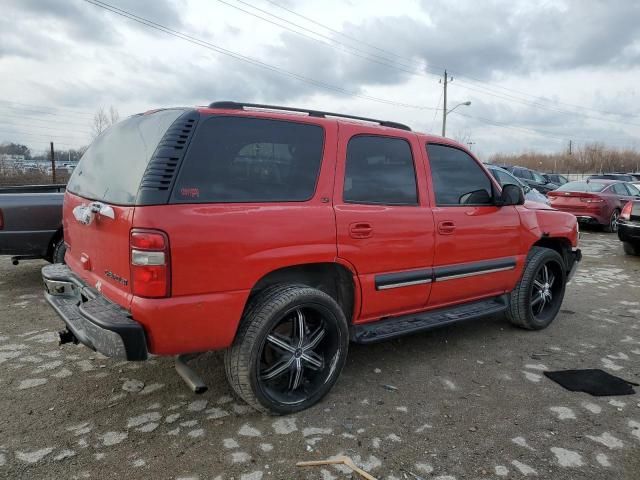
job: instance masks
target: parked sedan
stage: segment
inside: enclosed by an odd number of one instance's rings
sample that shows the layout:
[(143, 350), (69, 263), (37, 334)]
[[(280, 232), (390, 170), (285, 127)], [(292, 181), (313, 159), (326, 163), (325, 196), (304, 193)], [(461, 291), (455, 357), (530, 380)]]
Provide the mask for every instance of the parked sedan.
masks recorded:
[(485, 165), (494, 178), (497, 180), (501, 187), (507, 184), (513, 184), (521, 187), (525, 193), (525, 197), (527, 200), (545, 204), (549, 204), (548, 198), (537, 190), (532, 188), (504, 169), (494, 165), (488, 164)]
[(630, 255), (640, 256), (640, 200), (635, 200), (627, 203), (622, 210), (618, 223), (618, 237), (623, 243), (624, 252)]
[(618, 227), (618, 219), (624, 205), (632, 199), (640, 199), (640, 191), (633, 184), (611, 180), (587, 180), (570, 182), (548, 194), (552, 207), (575, 215), (580, 222), (602, 225), (607, 232), (616, 232)]

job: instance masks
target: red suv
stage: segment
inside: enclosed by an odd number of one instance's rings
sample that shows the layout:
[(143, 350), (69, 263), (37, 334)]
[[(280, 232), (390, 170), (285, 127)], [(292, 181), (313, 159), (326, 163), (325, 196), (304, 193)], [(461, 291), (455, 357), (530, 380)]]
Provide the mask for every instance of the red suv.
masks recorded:
[(339, 114), (262, 105), (216, 102), (207, 108), (158, 110), (130, 117), (109, 129), (92, 143), (69, 182), (63, 207), (67, 265), (54, 265), (43, 268), (47, 299), (67, 325), (60, 340), (79, 342), (110, 357), (142, 361), (150, 355), (177, 355), (224, 349), (227, 378), (237, 394), (255, 408), (280, 415), (312, 406), (333, 387), (345, 362), (349, 341), (367, 343), (502, 312), (517, 326), (535, 330), (549, 326), (561, 307), (567, 281), (580, 259), (576, 217), (538, 204), (526, 205), (521, 187), (507, 185), (502, 189), (465, 147), (444, 138), (417, 133), (401, 124)]

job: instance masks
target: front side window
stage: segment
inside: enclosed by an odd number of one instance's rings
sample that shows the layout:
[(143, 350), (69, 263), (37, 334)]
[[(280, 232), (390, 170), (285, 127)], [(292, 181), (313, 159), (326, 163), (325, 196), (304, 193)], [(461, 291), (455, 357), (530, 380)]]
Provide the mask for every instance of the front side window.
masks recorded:
[(539, 183), (541, 183), (543, 184), (547, 182), (547, 180), (540, 174), (536, 172), (531, 172), (532, 175), (534, 180)]
[(414, 163), (410, 145), (405, 139), (377, 136), (361, 135), (350, 139), (347, 149), (343, 197), (345, 202), (354, 203), (395, 205), (417, 205), (418, 199)]
[(470, 156), (461, 150), (443, 145), (427, 144), (427, 150), (437, 205), (442, 206), (473, 205), (493, 205), (493, 192), (491, 182), (479, 164)]
[(286, 121), (241, 117), (220, 116), (207, 119), (198, 129), (185, 159), (172, 195), (173, 203), (209, 203), (296, 201), (307, 201), (313, 196), (323, 154), (324, 132), (321, 126)]

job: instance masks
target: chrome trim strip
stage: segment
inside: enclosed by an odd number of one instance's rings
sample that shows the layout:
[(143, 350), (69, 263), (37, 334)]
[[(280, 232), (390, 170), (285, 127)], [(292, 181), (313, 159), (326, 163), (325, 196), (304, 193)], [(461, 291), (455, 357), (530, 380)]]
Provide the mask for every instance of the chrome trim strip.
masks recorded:
[(516, 268), (515, 265), (511, 266), (503, 267), (486, 270), (472, 272), (441, 277), (437, 277), (436, 280), (437, 282), (463, 278), (469, 277), (498, 272), (512, 270)]
[(418, 285), (431, 283), (432, 279), (422, 279), (418, 280), (403, 282), (391, 284), (379, 285), (376, 290), (384, 290), (398, 288), (402, 287)]

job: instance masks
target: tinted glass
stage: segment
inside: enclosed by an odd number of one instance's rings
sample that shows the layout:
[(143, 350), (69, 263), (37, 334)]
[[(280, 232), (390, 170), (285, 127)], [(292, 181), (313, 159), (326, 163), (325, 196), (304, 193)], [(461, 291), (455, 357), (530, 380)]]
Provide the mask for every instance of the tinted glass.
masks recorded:
[(609, 185), (597, 182), (593, 182), (573, 181), (574, 182), (569, 182), (559, 187), (556, 191), (588, 192), (600, 192)]
[(493, 197), (491, 183), (484, 171), (476, 161), (463, 151), (451, 147), (433, 144), (427, 144), (427, 150), (437, 205), (464, 205), (493, 204)]
[(533, 178), (531, 174), (528, 170), (519, 168), (517, 168), (513, 170), (514, 175), (520, 178), (526, 179), (528, 180), (532, 180)]
[(96, 138), (84, 154), (69, 181), (67, 189), (71, 192), (87, 198), (115, 204), (130, 205), (134, 204), (142, 177), (149, 161), (163, 135), (171, 125), (185, 110), (179, 109), (169, 109), (150, 114), (132, 116), (112, 126)]
[(640, 196), (640, 189), (639, 189), (635, 186), (631, 184), (626, 184), (627, 189), (629, 190), (630, 194), (636, 196)]
[(418, 203), (414, 163), (409, 143), (403, 139), (375, 136), (355, 136), (348, 142), (343, 196), (345, 202), (373, 204), (400, 205), (414, 205)]
[(532, 171), (530, 172), (534, 180), (539, 183), (545, 183), (546, 181), (546, 179), (540, 174), (536, 172)]
[(628, 191), (627, 190), (623, 184), (614, 184), (612, 188), (613, 192), (618, 195), (629, 195)]
[(284, 121), (241, 117), (212, 117), (200, 125), (187, 154), (172, 195), (172, 200), (177, 203), (303, 201), (310, 199), (313, 195), (322, 157), (324, 132), (321, 126)]

